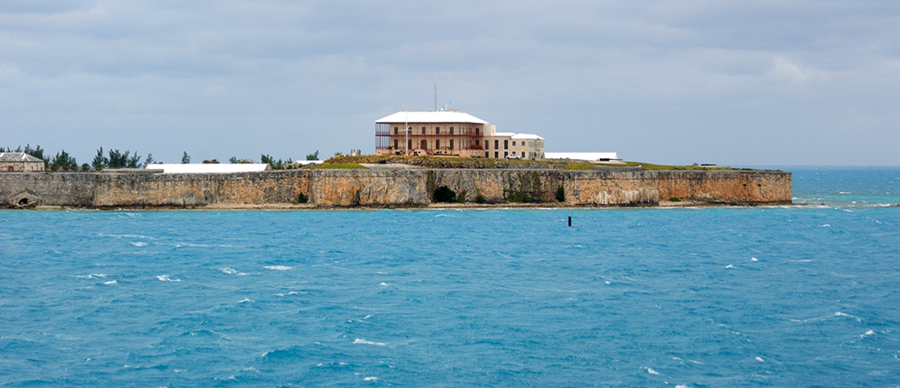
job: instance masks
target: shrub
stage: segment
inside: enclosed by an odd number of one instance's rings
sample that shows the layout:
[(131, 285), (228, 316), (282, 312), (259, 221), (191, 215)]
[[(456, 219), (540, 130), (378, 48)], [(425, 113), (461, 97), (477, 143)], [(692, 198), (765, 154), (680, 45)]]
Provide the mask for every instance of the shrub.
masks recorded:
[(671, 202), (681, 202), (682, 200), (680, 198), (676, 197), (673, 197), (668, 200)]
[(477, 193), (475, 201), (477, 203), (482, 204), (486, 202), (486, 200), (482, 193), (478, 192)]
[(529, 203), (534, 202), (534, 198), (528, 194), (523, 192), (509, 192), (506, 197), (508, 202)]
[(461, 203), (466, 203), (467, 199), (466, 200), (467, 195), (467, 191), (464, 189), (463, 188), (456, 196), (456, 202)]
[(564, 189), (562, 185), (559, 185), (555, 192), (555, 198), (560, 202), (565, 202), (565, 194)]

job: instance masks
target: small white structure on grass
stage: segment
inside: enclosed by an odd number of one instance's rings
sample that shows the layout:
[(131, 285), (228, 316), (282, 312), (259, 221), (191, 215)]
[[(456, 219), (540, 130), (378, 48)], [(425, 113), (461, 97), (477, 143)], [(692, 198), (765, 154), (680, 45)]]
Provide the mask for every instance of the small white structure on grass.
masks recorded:
[(616, 152), (545, 152), (545, 159), (575, 161), (600, 162), (609, 162), (620, 161)]
[(144, 168), (148, 170), (162, 170), (161, 172), (167, 174), (213, 173), (235, 173), (271, 171), (270, 164), (238, 164), (150, 164)]

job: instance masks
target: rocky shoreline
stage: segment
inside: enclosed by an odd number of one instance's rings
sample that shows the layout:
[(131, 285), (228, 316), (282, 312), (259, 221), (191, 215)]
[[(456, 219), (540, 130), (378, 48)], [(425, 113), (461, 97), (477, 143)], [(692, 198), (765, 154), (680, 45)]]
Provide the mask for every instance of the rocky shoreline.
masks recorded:
[[(12, 208), (165, 209), (295, 209), (350, 208), (509, 207), (620, 207), (653, 206), (657, 207), (782, 205), (791, 203), (791, 176), (790, 172), (746, 170), (690, 171), (634, 171), (518, 169), (311, 169), (248, 173), (208, 174), (155, 174), (79, 172), (5, 173), (0, 175), (0, 205)], [(451, 195), (451, 199), (442, 198), (444, 194)]]

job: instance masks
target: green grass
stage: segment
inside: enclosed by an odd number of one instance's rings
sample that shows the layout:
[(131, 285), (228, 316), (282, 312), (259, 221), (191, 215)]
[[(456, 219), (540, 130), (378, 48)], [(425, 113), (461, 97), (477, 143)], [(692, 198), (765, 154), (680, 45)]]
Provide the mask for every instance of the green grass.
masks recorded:
[(326, 164), (322, 163), (311, 168), (314, 169), (365, 169), (367, 168), (357, 163), (338, 163)]
[(633, 167), (640, 166), (644, 170), (729, 170), (732, 169), (728, 167), (708, 166), (679, 166), (665, 165), (655, 164), (640, 162), (632, 162), (630, 161), (620, 165), (620, 166), (627, 167)]
[(509, 168), (522, 163), (539, 168), (574, 170), (585, 170), (602, 169), (606, 167), (640, 167), (644, 170), (696, 170), (700, 171), (715, 170), (734, 170), (730, 167), (708, 166), (678, 166), (629, 161), (620, 163), (596, 164), (577, 162), (564, 162), (541, 160), (499, 159), (489, 158), (467, 158), (448, 156), (408, 156), (386, 155), (363, 155), (357, 156), (341, 155), (329, 159), (313, 168), (366, 168), (358, 164), (365, 163), (377, 164), (384, 163), (393, 163), (415, 165), (430, 168), (461, 168), (484, 169)]
[(569, 163), (568, 168), (567, 166), (566, 170), (593, 170), (594, 166), (592, 164), (584, 163)]
[(420, 166), (428, 168), (461, 168), (484, 169), (505, 168), (519, 164), (525, 163), (530, 166), (543, 166), (539, 168), (552, 168), (559, 169), (564, 168), (566, 164), (558, 162), (534, 160), (479, 158), (467, 158), (448, 156), (407, 156), (385, 155), (365, 155), (355, 156), (341, 155), (329, 159), (323, 162), (322, 165), (355, 163), (366, 163), (377, 164), (381, 163), (394, 164), (404, 164)]

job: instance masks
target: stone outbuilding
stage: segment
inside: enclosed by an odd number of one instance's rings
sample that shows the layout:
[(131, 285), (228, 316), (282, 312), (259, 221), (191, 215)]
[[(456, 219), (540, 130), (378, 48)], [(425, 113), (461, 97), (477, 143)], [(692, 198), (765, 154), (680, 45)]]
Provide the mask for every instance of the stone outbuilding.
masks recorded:
[(43, 160), (21, 152), (4, 152), (0, 154), (0, 172), (24, 172), (45, 171), (45, 165)]

